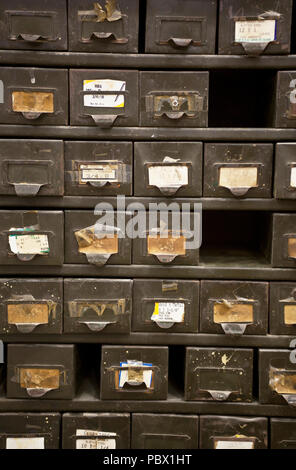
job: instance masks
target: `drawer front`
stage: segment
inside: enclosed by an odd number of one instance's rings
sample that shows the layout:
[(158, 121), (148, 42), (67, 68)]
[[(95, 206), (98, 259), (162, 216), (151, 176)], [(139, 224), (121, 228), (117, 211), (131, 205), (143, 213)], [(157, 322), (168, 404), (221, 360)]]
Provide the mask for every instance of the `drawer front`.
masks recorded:
[(16, 68), (4, 67), (0, 69), (0, 124), (44, 125), (68, 125), (68, 71), (63, 69)]
[(296, 144), (292, 143), (277, 143), (276, 146), (275, 171), (274, 196), (278, 199), (296, 199), (296, 159), (295, 154), (296, 148)]
[(7, 49), (58, 51), (67, 50), (67, 0), (52, 0), (49, 2), (41, 2), (38, 0), (26, 0), (25, 7), (23, 0), (4, 0), (1, 2), (0, 17), (0, 49)]
[(203, 158), (202, 154), (203, 148), (202, 143), (184, 142), (138, 142), (134, 144), (135, 150), (134, 166), (135, 170), (134, 184), (135, 190), (135, 196), (154, 197), (202, 197), (202, 178)]
[(139, 8), (139, 0), (115, 0), (107, 2), (101, 2), (97, 4), (89, 0), (69, 0), (68, 18), (69, 24), (69, 50), (73, 51), (107, 53), (138, 53)]
[(133, 144), (128, 142), (78, 142), (65, 142), (65, 194), (71, 196), (101, 196), (132, 195), (133, 148)]
[(115, 126), (121, 126), (126, 127), (138, 126), (138, 71), (114, 70), (80, 70), (70, 70), (70, 121), (71, 125), (97, 126), (101, 128), (109, 128)]
[(141, 97), (140, 114), (140, 125), (150, 127), (208, 127), (208, 98), (209, 76), (209, 72), (140, 72), (140, 91)]
[(296, 267), (296, 214), (273, 214), (273, 219), (272, 252), (272, 258), (271, 262), (273, 267), (288, 267), (292, 268)]
[(160, 2), (156, 0), (148, 0), (147, 5), (146, 28), (146, 52), (151, 53), (160, 53), (167, 54), (171, 53), (180, 54), (215, 54), (215, 49), (216, 29), (217, 1), (213, 0), (205, 2), (201, 0), (186, 0), (181, 3), (177, 0), (173, 0)]
[(219, 27), (219, 54), (232, 54), (236, 55), (245, 54), (251, 56), (255, 56), (269, 54), (275, 55), (280, 54), (288, 54), (290, 51), (290, 44), (292, 13), (292, 0), (286, 0), (280, 3), (275, 0), (263, 0), (259, 2), (255, 2), (252, 0), (224, 0), (220, 2)]

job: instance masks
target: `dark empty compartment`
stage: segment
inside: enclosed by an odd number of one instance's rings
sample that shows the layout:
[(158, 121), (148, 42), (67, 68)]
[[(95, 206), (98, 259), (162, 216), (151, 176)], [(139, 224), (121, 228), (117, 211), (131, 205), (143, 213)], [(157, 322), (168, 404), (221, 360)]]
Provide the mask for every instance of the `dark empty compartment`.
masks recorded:
[[(209, 127), (269, 127), (271, 120), (272, 103), (274, 98), (276, 71), (270, 70), (245, 70), (219, 70), (210, 72), (209, 109)], [(250, 59), (250, 68), (252, 65), (252, 59)]]
[(200, 255), (201, 263), (207, 263), (215, 266), (224, 265), (239, 267), (254, 267), (259, 263), (270, 264), (270, 245), (271, 223), (270, 215), (264, 212), (238, 211), (203, 211), (202, 216), (202, 226), (203, 234)]

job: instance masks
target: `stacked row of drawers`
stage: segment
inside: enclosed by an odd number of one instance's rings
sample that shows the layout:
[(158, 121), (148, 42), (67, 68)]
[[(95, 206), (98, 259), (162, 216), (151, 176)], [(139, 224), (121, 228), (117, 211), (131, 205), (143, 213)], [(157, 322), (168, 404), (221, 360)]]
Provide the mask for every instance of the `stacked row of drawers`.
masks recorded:
[[(218, 39), (218, 50), (219, 54), (288, 54), (290, 50), (291, 40), (292, 0), (282, 0), (280, 4), (270, 0), (264, 0), (258, 4), (248, 0), (213, 0), (209, 1), (195, 0), (160, 2), (156, 0), (147, 0), (146, 23), (146, 53), (161, 53), (214, 54), (216, 49), (216, 35)], [(141, 29), (141, 50), (145, 26), (145, 3), (138, 0), (103, 0), (99, 2), (88, 0), (51, 0), (50, 6), (41, 4), (36, 0), (27, 1), (27, 7), (24, 12), (22, 0), (3, 0), (0, 13), (0, 48), (57, 51), (67, 50), (72, 51), (126, 53), (138, 52), (139, 18)], [(254, 38), (262, 38), (259, 46), (254, 43)]]
[[(2, 413), (0, 417), (0, 448), (16, 449), (21, 447), (40, 449), (44, 448), (57, 449), (61, 446), (64, 449), (182, 449), (266, 449), (269, 443), (272, 449), (292, 449), (296, 439), (296, 420), (280, 418), (244, 417), (204, 415), (180, 415), (151, 413), (147, 414), (135, 413), (131, 415), (127, 413), (66, 413), (61, 416), (57, 413), (26, 414)], [(180, 455), (178, 459), (179, 464), (186, 462), (186, 456)], [(99, 433), (97, 429), (105, 429)], [(162, 460), (159, 455), (159, 465)], [(18, 436), (23, 433), (23, 437)]]

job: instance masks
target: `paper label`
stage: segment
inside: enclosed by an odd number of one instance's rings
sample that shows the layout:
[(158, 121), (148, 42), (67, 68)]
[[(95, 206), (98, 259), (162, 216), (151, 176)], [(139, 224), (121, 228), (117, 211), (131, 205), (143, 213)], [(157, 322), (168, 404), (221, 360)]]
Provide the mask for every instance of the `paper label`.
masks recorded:
[(10, 438), (6, 438), (6, 449), (20, 449), (18, 450), (27, 449), (45, 449), (45, 441), (44, 437), (8, 437)]
[(92, 437), (92, 439), (76, 439), (76, 449), (116, 449), (116, 433), (105, 432), (89, 430), (81, 430), (79, 428), (76, 432), (76, 436)]
[(29, 234), (21, 235), (13, 234), (8, 237), (10, 249), (11, 249), (12, 253), (19, 254), (37, 254), (44, 255), (49, 253), (49, 247), (48, 236), (44, 234)]
[(60, 380), (60, 371), (57, 369), (49, 369), (27, 368), (20, 368), (20, 382), (21, 388), (32, 389), (58, 389)]
[[(90, 107), (107, 108), (120, 108), (125, 106), (124, 98), (123, 94), (96, 94), (92, 95), (84, 95), (84, 106)], [(83, 80), (83, 91), (92, 91), (96, 92), (109, 91), (126, 91), (126, 82), (117, 80), (104, 79), (102, 80), (98, 79), (96, 80)]]
[(168, 237), (164, 238), (159, 235), (155, 236), (149, 236), (147, 241), (148, 245), (148, 253), (155, 255), (186, 255), (186, 241), (185, 236), (175, 237), (168, 235)]
[(123, 387), (126, 382), (134, 384), (140, 384), (145, 383), (147, 388), (151, 388), (152, 378), (152, 369), (151, 371), (152, 364), (148, 363), (144, 363), (141, 361), (137, 361), (127, 360), (127, 362), (121, 362), (119, 366), (126, 369), (120, 370), (119, 375), (119, 388), (123, 388)]
[(228, 302), (219, 302), (214, 304), (214, 323), (253, 323), (253, 304), (233, 303), (230, 301)]
[(110, 181), (117, 182), (118, 180), (117, 176), (118, 168), (118, 164), (100, 164), (86, 165), (80, 164), (80, 180), (82, 183), (86, 183), (90, 181)]
[(16, 91), (12, 93), (12, 107), (13, 111), (18, 112), (23, 112), (46, 113), (54, 113), (54, 100), (53, 93), (43, 92), (30, 92)]
[(84, 254), (88, 253), (95, 254), (113, 254), (118, 253), (118, 238), (117, 234), (113, 234), (113, 236), (106, 236), (102, 238), (98, 238), (95, 233), (95, 227), (93, 226), (75, 232), (75, 236), (79, 247), (79, 252)]
[(236, 440), (220, 440), (216, 441), (215, 445), (215, 449), (229, 449), (233, 450), (238, 449), (254, 449), (254, 443), (252, 440), (248, 441), (246, 440), (238, 439)]
[(296, 167), (292, 167), (291, 170), (290, 187), (291, 187), (295, 188), (296, 186)]
[(184, 322), (185, 308), (185, 304), (180, 302), (156, 302), (154, 308), (153, 315), (152, 313), (151, 320), (158, 322), (179, 323)]
[(292, 395), (296, 394), (296, 373), (290, 372), (292, 373), (287, 373), (279, 371), (276, 371), (272, 370), (270, 374), (270, 385), (271, 383), (273, 389), (279, 394), (292, 394)]
[(295, 325), (296, 323), (296, 305), (285, 305), (284, 308), (284, 323), (288, 325)]
[(268, 43), (276, 40), (276, 20), (246, 20), (242, 21), (235, 21), (235, 42), (242, 43)]
[(49, 312), (49, 308), (47, 304), (32, 304), (26, 303), (22, 304), (8, 304), (7, 306), (8, 320), (8, 324), (33, 323), (44, 324), (48, 324)]
[(156, 166), (156, 165), (148, 168), (148, 179), (149, 185), (159, 187), (177, 187), (181, 186), (188, 185), (188, 167), (183, 165), (183, 166), (178, 165)]
[(233, 167), (227, 166), (229, 167), (221, 167), (219, 171), (219, 185), (228, 188), (242, 188), (257, 187), (258, 171), (258, 167)]

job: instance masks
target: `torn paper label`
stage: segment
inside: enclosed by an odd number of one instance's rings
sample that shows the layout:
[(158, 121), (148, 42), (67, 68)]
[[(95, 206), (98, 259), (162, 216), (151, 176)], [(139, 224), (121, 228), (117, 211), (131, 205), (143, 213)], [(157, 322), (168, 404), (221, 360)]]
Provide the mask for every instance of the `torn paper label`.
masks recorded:
[(235, 21), (235, 42), (240, 43), (267, 43), (272, 42), (276, 40), (276, 20), (246, 20), (242, 21)]
[(233, 167), (227, 166), (229, 167), (221, 167), (219, 171), (219, 185), (228, 188), (244, 188), (257, 187), (258, 185), (257, 181), (258, 177), (258, 167)]
[(151, 371), (152, 364), (148, 363), (144, 363), (141, 361), (137, 361), (127, 360), (127, 362), (121, 362), (119, 366), (123, 369), (119, 371), (119, 388), (123, 388), (126, 382), (133, 385), (139, 385), (143, 383), (145, 384), (147, 388), (151, 388), (152, 378), (152, 369)]
[(118, 180), (117, 173), (118, 175), (118, 164), (97, 164), (87, 165), (81, 164), (79, 168), (80, 172), (80, 182), (85, 183), (94, 181), (108, 181), (117, 182)]
[(217, 440), (215, 443), (215, 449), (229, 449), (233, 450), (238, 449), (254, 449), (254, 441), (252, 440), (245, 440), (241, 439), (233, 440), (224, 440), (220, 439), (222, 440)]
[(80, 439), (82, 438), (76, 440), (76, 449), (116, 449), (116, 433), (96, 431), (90, 430), (83, 430), (77, 429), (76, 434), (77, 437), (92, 437), (92, 439)]
[(44, 303), (40, 304), (19, 303), (17, 304), (8, 304), (7, 306), (8, 324), (22, 324), (29, 323), (44, 324), (48, 324), (49, 318), (49, 308), (48, 304)]
[[(88, 107), (111, 108), (123, 108), (125, 105), (124, 94), (105, 94), (107, 95), (101, 94), (84, 95), (84, 106)], [(91, 91), (98, 92), (111, 91), (118, 92), (126, 90), (126, 82), (124, 81), (105, 79), (101, 80), (97, 79), (98, 80), (83, 80), (83, 91)]]
[(58, 389), (60, 386), (60, 371), (57, 369), (51, 369), (25, 368), (21, 368), (19, 375), (19, 380), (21, 388), (32, 389)]
[(153, 314), (150, 319), (156, 322), (173, 323), (180, 323), (184, 322), (185, 308), (185, 304), (180, 302), (156, 302), (154, 308)]
[(296, 188), (296, 167), (292, 167), (291, 170), (290, 187)]
[(148, 182), (150, 186), (162, 187), (167, 188), (173, 187), (178, 187), (188, 185), (188, 167), (183, 165), (158, 165), (148, 167)]
[(49, 253), (49, 247), (48, 236), (44, 234), (29, 234), (21, 235), (13, 234), (8, 237), (10, 249), (11, 249), (12, 253), (17, 254), (32, 254), (36, 255), (37, 254), (44, 255)]
[(288, 241), (288, 256), (292, 258), (296, 258), (296, 238), (289, 238)]
[(6, 449), (17, 449), (21, 450), (26, 449), (45, 449), (45, 442), (44, 437), (8, 437), (10, 438), (6, 438)]

